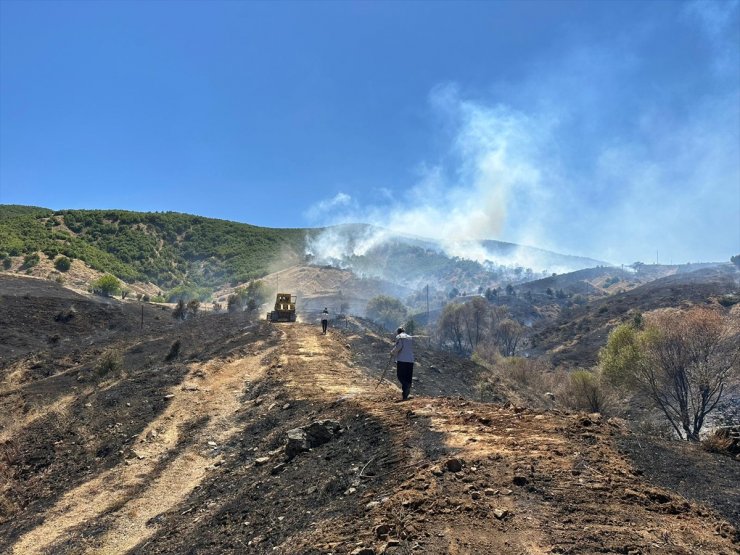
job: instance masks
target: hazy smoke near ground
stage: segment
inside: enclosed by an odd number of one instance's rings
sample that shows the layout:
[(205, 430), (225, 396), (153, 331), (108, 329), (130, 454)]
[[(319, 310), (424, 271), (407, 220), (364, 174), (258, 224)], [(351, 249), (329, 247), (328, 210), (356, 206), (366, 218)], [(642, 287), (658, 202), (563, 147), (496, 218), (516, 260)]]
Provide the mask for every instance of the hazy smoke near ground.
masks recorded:
[[(435, 239), (448, 255), (552, 271), (528, 251), (497, 258), (474, 240), (495, 239), (619, 263), (654, 262), (658, 250), (661, 262), (724, 261), (740, 250), (740, 18), (738, 2), (683, 4), (674, 17), (702, 42), (702, 63), (675, 75), (654, 76), (662, 67), (642, 54), (654, 48), (649, 26), (534, 66), (528, 78), (516, 83), (496, 83), (486, 97), (474, 97), (455, 84), (441, 84), (430, 93), (429, 104), (442, 129), (453, 129), (449, 150), (439, 163), (425, 165), (420, 179), (372, 206), (362, 205), (345, 191), (312, 207), (308, 215), (317, 223), (367, 222), (393, 232)], [(360, 254), (389, 237), (386, 231), (351, 241), (332, 228), (310, 245), (318, 260), (340, 259), (345, 255)], [(665, 89), (664, 95), (652, 95), (655, 78)]]

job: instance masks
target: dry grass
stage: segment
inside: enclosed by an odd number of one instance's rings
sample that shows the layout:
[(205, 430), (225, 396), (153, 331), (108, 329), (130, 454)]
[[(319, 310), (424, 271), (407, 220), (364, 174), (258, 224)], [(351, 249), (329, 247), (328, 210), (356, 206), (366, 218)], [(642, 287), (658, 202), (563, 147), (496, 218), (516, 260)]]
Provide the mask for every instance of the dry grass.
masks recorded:
[(0, 484), (2, 484), (2, 488), (0, 488), (0, 523), (4, 522), (12, 517), (17, 510), (16, 506), (11, 499), (11, 492), (14, 476), (13, 468), (16, 468), (20, 454), (20, 450), (15, 442), (11, 440), (7, 440), (0, 443)]
[(728, 428), (722, 428), (716, 430), (701, 441), (702, 448), (709, 452), (724, 454), (732, 456), (740, 452), (740, 443), (737, 438), (733, 438)]
[(111, 373), (119, 372), (123, 366), (123, 359), (120, 350), (115, 348), (109, 348), (102, 353), (96, 367), (99, 376), (103, 377)]

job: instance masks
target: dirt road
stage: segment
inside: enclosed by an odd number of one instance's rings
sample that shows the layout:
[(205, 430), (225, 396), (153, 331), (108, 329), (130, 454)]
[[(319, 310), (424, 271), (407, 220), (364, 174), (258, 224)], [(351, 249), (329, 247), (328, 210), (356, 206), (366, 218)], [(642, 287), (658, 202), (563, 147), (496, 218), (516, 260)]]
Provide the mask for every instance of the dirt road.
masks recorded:
[[(482, 404), (460, 398), (418, 396), (403, 404), (392, 380), (375, 389), (384, 359), (357, 356), (361, 343), (385, 354), (388, 348), (381, 337), (332, 331), (324, 337), (316, 326), (259, 324), (247, 331), (235, 326), (220, 341), (227, 346), (216, 351), (197, 345), (202, 331), (193, 332), (190, 358), (173, 367), (167, 387), (136, 390), (109, 407), (104, 406), (105, 389), (85, 403), (66, 401), (50, 409), (59, 418), (81, 418), (76, 411), (95, 410), (111, 424), (110, 434), (123, 427), (133, 404), (162, 402), (117, 455), (97, 451), (98, 466), (67, 489), (18, 510), (12, 524), (2, 524), (11, 553), (352, 553), (537, 553), (737, 553), (738, 537), (733, 525), (708, 508), (648, 483), (616, 447), (625, 432), (618, 422), (609, 423), (597, 415), (575, 415)], [(288, 430), (328, 419), (340, 423), (342, 434), (287, 461), (283, 450)], [(451, 362), (445, 373), (428, 375), (422, 366), (417, 373), (428, 388), (451, 388), (460, 381)], [(130, 369), (124, 380), (163, 379), (163, 370)], [(60, 448), (51, 469), (64, 473)], [(115, 382), (97, 386), (111, 390)], [(82, 432), (74, 442), (85, 443)]]

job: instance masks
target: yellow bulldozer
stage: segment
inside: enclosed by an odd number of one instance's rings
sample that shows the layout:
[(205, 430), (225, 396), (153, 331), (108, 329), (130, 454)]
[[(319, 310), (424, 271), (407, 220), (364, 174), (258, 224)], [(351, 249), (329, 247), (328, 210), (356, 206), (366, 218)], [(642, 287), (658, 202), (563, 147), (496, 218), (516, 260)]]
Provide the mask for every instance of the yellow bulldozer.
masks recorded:
[(296, 296), (289, 293), (277, 293), (275, 305), (273, 311), (267, 313), (267, 321), (272, 322), (296, 322)]

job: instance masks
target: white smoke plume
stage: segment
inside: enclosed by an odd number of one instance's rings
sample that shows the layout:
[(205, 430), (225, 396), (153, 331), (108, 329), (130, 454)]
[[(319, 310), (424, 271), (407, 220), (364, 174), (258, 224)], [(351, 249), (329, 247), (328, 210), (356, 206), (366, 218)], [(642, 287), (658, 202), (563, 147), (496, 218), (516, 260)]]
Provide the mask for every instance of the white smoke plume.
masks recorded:
[[(455, 133), (446, 156), (436, 164), (425, 164), (419, 181), (385, 196), (375, 205), (361, 206), (346, 191), (309, 209), (308, 215), (317, 223), (367, 222), (388, 230), (350, 240), (336, 227), (316, 239), (310, 247), (318, 258), (338, 260), (347, 255), (363, 253), (395, 233), (435, 239), (448, 255), (559, 272), (532, 250), (520, 250), (501, 258), (488, 251), (477, 240), (495, 239), (619, 263), (652, 262), (657, 249), (665, 262), (725, 261), (740, 250), (740, 52), (738, 2), (687, 4), (683, 14), (689, 24), (704, 35), (707, 49), (713, 53), (703, 73), (697, 77), (713, 85), (690, 97), (677, 90), (675, 98), (648, 100), (625, 85), (639, 86), (650, 77), (639, 56), (650, 38), (646, 30), (590, 48), (573, 51), (570, 56), (532, 69), (531, 77), (517, 84), (496, 83), (492, 100), (473, 100), (454, 84), (441, 84), (430, 93), (431, 110), (440, 122), (451, 123)], [(614, 106), (631, 108), (618, 121)]]

